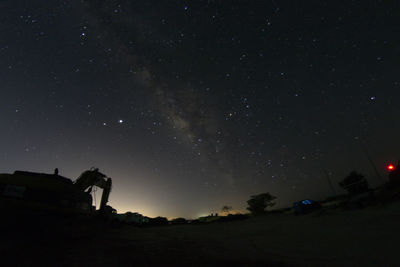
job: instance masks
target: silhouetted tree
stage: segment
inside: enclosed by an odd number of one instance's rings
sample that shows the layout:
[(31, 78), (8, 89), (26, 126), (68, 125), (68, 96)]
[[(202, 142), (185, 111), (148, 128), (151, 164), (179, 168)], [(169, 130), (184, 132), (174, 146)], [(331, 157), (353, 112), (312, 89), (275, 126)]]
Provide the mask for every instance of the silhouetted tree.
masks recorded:
[(344, 189), (348, 191), (349, 195), (355, 195), (368, 191), (369, 187), (368, 181), (365, 179), (364, 175), (361, 174), (355, 171), (352, 171), (349, 175), (344, 178), (343, 181), (339, 182), (339, 185)]
[(229, 211), (233, 209), (232, 208), (231, 206), (224, 205), (226, 206), (224, 206), (221, 208), (222, 212), (225, 212), (229, 214)]
[(251, 196), (251, 197), (247, 202), (248, 206), (250, 206), (246, 209), (248, 210), (254, 215), (259, 215), (264, 214), (267, 207), (271, 207), (275, 205), (277, 203), (272, 202), (272, 201), (277, 198), (269, 193), (264, 193), (262, 194)]

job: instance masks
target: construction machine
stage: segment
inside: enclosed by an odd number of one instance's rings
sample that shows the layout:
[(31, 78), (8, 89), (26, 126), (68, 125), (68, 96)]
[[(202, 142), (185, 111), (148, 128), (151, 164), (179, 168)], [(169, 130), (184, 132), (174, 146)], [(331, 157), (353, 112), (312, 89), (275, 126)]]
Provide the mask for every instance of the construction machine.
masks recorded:
[[(47, 213), (52, 212), (66, 214), (64, 213), (93, 215), (96, 214), (104, 214), (111, 211), (116, 211), (107, 204), (112, 185), (112, 180), (101, 172), (96, 168), (91, 168), (80, 175), (74, 182), (71, 179), (58, 175), (58, 169), (52, 174), (40, 173), (24, 171), (16, 171), (12, 174), (0, 174), (0, 212), (12, 211), (15, 212), (43, 212)], [(99, 211), (92, 204), (93, 200), (91, 194), (94, 185), (103, 189)]]

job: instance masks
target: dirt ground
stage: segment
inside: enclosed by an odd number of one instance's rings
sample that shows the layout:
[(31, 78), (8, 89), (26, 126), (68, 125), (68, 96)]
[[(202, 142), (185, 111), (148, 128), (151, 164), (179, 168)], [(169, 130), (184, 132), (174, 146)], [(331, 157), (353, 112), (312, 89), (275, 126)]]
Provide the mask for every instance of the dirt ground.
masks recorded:
[(2, 225), (0, 249), (2, 266), (30, 266), (34, 265), (69, 266), (105, 266), (109, 265), (120, 266), (200, 266), (204, 265), (221, 266), (392, 266), (400, 266), (400, 261), (397, 254), (400, 237), (400, 202), (382, 207), (375, 207), (352, 211), (332, 211), (299, 216), (288, 214), (278, 214), (232, 222), (213, 223), (201, 225), (186, 225), (151, 227), (118, 226), (111, 227), (107, 224), (100, 222), (68, 220), (67, 224), (63, 219), (30, 224)]

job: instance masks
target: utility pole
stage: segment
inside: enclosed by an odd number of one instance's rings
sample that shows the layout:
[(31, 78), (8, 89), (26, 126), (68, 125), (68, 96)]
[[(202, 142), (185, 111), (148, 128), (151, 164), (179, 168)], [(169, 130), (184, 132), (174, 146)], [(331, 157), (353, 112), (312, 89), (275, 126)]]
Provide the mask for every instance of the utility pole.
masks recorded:
[(323, 172), (325, 175), (327, 179), (329, 185), (335, 197), (337, 196), (336, 192), (334, 188), (329, 175), (327, 171), (325, 170), (323, 170)]
[(365, 146), (362, 146), (366, 156), (371, 165), (375, 172), (378, 178), (379, 176), (380, 180), (385, 183), (386, 182), (380, 174), (377, 169), (375, 164), (369, 154), (367, 148), (366, 150)]

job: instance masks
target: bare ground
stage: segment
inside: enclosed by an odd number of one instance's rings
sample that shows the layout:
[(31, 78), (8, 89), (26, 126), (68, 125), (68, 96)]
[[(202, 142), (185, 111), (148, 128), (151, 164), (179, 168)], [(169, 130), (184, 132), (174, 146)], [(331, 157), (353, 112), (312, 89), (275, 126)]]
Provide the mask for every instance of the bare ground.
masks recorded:
[(23, 223), (3, 226), (1, 232), (0, 252), (3, 265), (16, 265), (31, 266), (35, 265), (68, 266), (164, 266), (168, 265), (179, 266), (197, 266), (202, 265), (229, 266), (400, 266), (400, 261), (397, 252), (400, 239), (400, 202), (381, 207), (373, 207), (352, 211), (328, 211), (296, 217), (290, 214), (278, 214), (232, 222), (213, 223), (201, 225), (182, 225), (139, 228), (132, 226), (111, 227), (103, 222), (93, 221), (60, 220), (41, 222), (27, 225)]

